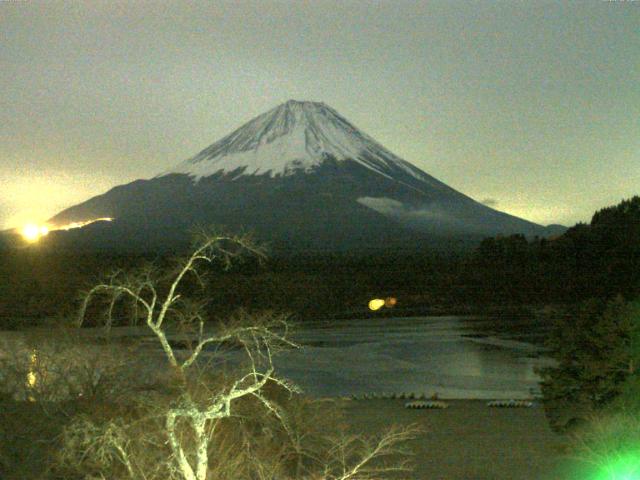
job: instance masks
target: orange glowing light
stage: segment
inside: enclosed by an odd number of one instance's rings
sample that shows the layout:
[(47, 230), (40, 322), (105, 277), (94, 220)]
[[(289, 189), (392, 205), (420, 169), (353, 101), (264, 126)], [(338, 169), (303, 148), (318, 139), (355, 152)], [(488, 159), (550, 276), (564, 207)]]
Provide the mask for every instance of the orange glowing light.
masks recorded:
[(396, 305), (397, 303), (397, 299), (394, 297), (387, 297), (385, 300), (385, 306), (388, 308), (390, 308)]

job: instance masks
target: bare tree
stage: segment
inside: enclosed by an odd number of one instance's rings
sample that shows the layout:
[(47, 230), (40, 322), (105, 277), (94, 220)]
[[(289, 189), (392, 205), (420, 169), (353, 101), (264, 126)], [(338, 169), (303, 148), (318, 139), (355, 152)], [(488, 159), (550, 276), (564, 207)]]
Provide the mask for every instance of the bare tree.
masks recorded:
[(45, 405), (77, 398), (93, 398), (97, 396), (116, 395), (116, 389), (122, 385), (121, 378), (126, 368), (125, 359), (129, 353), (124, 346), (115, 344), (101, 345), (89, 342), (81, 335), (79, 329), (59, 326), (47, 329), (27, 331), (0, 339), (0, 392), (7, 394), (15, 400), (27, 400)]
[[(348, 435), (344, 434), (331, 439), (321, 478), (325, 480), (376, 480), (398, 474), (406, 474), (412, 470), (409, 460), (410, 452), (403, 444), (417, 436), (421, 430), (413, 425), (405, 428), (393, 427), (388, 431), (376, 438), (366, 438), (360, 435)], [(401, 460), (397, 461), (398, 456)]]
[[(119, 300), (127, 299), (137, 308), (141, 308), (145, 324), (157, 339), (171, 368), (175, 371), (178, 381), (186, 386), (188, 382), (188, 372), (208, 345), (219, 345), (233, 340), (241, 345), (249, 362), (248, 371), (233, 382), (229, 388), (209, 394), (204, 402), (198, 402), (187, 387), (182, 389), (182, 394), (165, 413), (165, 427), (177, 471), (184, 480), (206, 480), (209, 458), (210, 425), (220, 419), (231, 416), (233, 402), (245, 396), (254, 396), (274, 415), (281, 417), (279, 409), (261, 393), (267, 383), (274, 383), (293, 393), (296, 387), (276, 377), (273, 362), (273, 353), (284, 346), (297, 347), (287, 338), (288, 324), (283, 316), (267, 316), (249, 325), (234, 325), (223, 328), (214, 333), (206, 332), (203, 310), (190, 303), (182, 303), (182, 309), (176, 309), (181, 299), (180, 287), (186, 276), (190, 274), (201, 281), (197, 266), (201, 263), (211, 263), (218, 260), (228, 267), (234, 258), (247, 252), (260, 257), (264, 256), (263, 250), (255, 247), (249, 238), (204, 234), (192, 254), (180, 264), (166, 294), (162, 295), (158, 292), (158, 284), (152, 270), (148, 269), (136, 275), (126, 275), (122, 272), (117, 272), (109, 277), (107, 281), (94, 286), (84, 298), (78, 321), (79, 327), (84, 320), (87, 307), (94, 297), (99, 294), (108, 297), (107, 327), (111, 325), (114, 307)], [(182, 325), (196, 326), (196, 346), (183, 358), (178, 357), (167, 336), (167, 319), (173, 315)], [(183, 421), (191, 428), (195, 441), (195, 455), (190, 456), (178, 432), (178, 425)]]
[[(155, 472), (163, 478), (186, 480), (205, 480), (210, 477), (212, 462), (220, 466), (220, 459), (212, 458), (212, 441), (223, 437), (219, 433), (223, 421), (236, 414), (239, 403), (251, 399), (274, 419), (297, 455), (309, 459), (321, 476), (314, 475), (299, 462), (295, 470), (307, 478), (325, 478), (329, 480), (366, 480), (406, 467), (404, 463), (375, 469), (369, 468), (373, 460), (396, 452), (395, 445), (415, 435), (415, 430), (393, 430), (372, 444), (358, 437), (343, 437), (335, 442), (334, 438), (324, 453), (306, 451), (302, 444), (302, 437), (294, 431), (286, 413), (267, 393), (270, 388), (276, 388), (290, 396), (298, 391), (297, 387), (275, 375), (273, 355), (281, 349), (298, 347), (289, 337), (290, 326), (286, 316), (273, 314), (251, 315), (241, 313), (232, 321), (219, 325), (213, 330), (207, 326), (204, 304), (183, 299), (182, 287), (188, 277), (203, 282), (200, 265), (219, 261), (226, 268), (238, 257), (247, 253), (263, 260), (264, 252), (247, 237), (212, 234), (204, 232), (200, 237), (191, 255), (180, 261), (163, 289), (160, 272), (153, 268), (147, 268), (136, 273), (116, 272), (89, 290), (84, 297), (78, 318), (78, 327), (84, 323), (89, 307), (99, 295), (106, 300), (106, 328), (111, 329), (115, 312), (120, 302), (127, 301), (133, 310), (132, 321), (140, 318), (159, 343), (172, 375), (177, 394), (167, 400), (149, 400), (145, 422), (161, 419), (164, 444), (141, 433), (138, 443), (145, 443), (145, 450), (155, 448), (161, 453), (167, 444), (170, 453), (167, 459), (158, 458)], [(118, 464), (124, 469), (123, 474), (133, 479), (147, 479), (156, 478), (147, 463), (138, 461), (131, 427), (116, 419), (98, 426), (87, 417), (77, 419), (65, 432), (66, 452), (63, 456), (68, 464), (94, 457), (96, 465)], [(208, 353), (230, 345), (244, 355), (240, 374), (230, 377), (221, 373), (218, 384), (203, 377), (201, 363), (207, 359)], [(263, 462), (254, 468), (249, 478), (285, 478), (277, 462), (270, 466)], [(238, 473), (248, 465), (228, 460), (225, 467), (236, 468), (232, 478), (248, 478)], [(177, 333), (191, 347), (185, 351), (175, 348)], [(249, 433), (242, 442), (249, 451), (255, 439)]]

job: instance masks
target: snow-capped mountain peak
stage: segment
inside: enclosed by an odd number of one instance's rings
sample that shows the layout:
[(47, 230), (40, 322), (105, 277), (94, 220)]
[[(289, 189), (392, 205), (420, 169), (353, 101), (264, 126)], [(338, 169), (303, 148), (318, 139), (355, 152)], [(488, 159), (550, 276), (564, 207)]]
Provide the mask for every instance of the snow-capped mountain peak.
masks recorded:
[(413, 176), (424, 180), (422, 172), (390, 152), (350, 123), (329, 106), (319, 102), (289, 100), (252, 120), (191, 158), (162, 174), (183, 173), (199, 179), (221, 172), (241, 171), (243, 175), (287, 176), (297, 170), (309, 171), (329, 158), (339, 161), (350, 159), (388, 177), (391, 170), (400, 168)]
[(361, 251), (423, 248), (423, 244), (448, 244), (455, 238), (465, 242), (499, 234), (546, 235), (543, 227), (492, 209), (473, 200), (398, 157), (352, 125), (334, 110), (323, 103), (289, 101), (254, 119), (170, 171), (148, 180), (139, 180), (120, 186), (61, 212), (49, 221), (50, 225), (83, 224), (97, 218), (110, 217), (114, 222), (95, 222), (66, 236), (70, 247), (76, 249), (82, 239), (98, 248), (108, 249), (118, 245), (148, 251), (177, 248), (188, 244), (190, 229), (195, 225), (222, 225), (231, 231), (253, 230), (260, 240), (271, 242), (282, 251)]

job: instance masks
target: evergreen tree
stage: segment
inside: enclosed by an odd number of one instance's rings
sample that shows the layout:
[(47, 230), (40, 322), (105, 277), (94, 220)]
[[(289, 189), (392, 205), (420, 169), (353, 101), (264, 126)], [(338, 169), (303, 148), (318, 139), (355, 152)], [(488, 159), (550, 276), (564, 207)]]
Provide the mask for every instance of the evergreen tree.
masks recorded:
[(593, 299), (583, 303), (571, 314), (559, 316), (556, 320), (553, 331), (548, 340), (548, 345), (558, 365), (538, 370), (543, 379), (541, 384), (545, 409), (552, 428), (561, 430), (575, 419), (586, 419), (590, 414), (604, 408), (621, 393), (628, 378), (636, 373), (638, 366), (638, 352), (635, 343), (638, 336), (638, 310), (636, 306), (625, 302), (620, 295), (608, 302)]

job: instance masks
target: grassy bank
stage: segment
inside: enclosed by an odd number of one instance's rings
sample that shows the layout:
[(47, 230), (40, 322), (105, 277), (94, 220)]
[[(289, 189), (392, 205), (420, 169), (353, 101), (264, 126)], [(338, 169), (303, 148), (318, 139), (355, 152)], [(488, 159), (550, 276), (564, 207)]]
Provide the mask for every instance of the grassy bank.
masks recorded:
[(549, 430), (542, 406), (536, 405), (531, 408), (488, 408), (485, 401), (469, 400), (450, 400), (448, 409), (419, 410), (404, 409), (404, 400), (375, 399), (358, 401), (348, 400), (339, 402), (345, 411), (345, 417), (351, 429), (356, 433), (372, 434), (393, 424), (405, 425), (417, 423), (425, 432), (409, 443), (414, 453), (415, 472), (411, 478), (421, 479), (466, 480), (551, 480), (566, 479), (560, 472), (563, 464), (562, 453), (567, 440)]

